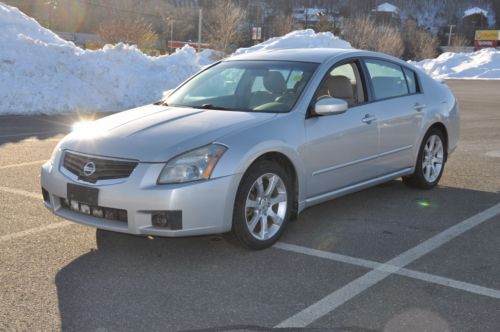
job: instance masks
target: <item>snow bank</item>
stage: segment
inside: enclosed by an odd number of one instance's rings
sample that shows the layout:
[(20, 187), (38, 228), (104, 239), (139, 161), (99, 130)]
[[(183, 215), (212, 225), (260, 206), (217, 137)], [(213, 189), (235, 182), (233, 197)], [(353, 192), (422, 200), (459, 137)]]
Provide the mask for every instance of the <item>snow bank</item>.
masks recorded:
[(435, 59), (429, 59), (418, 62), (412, 62), (412, 64), (422, 69), (436, 79), (454, 78), (467, 79), (500, 79), (500, 51), (495, 49), (489, 48), (470, 53), (444, 53)]
[(299, 30), (291, 32), (281, 37), (275, 37), (257, 45), (247, 48), (240, 48), (232, 55), (244, 54), (259, 51), (264, 51), (274, 49), (306, 48), (351, 48), (351, 44), (328, 32), (315, 33), (313, 29)]
[(160, 99), (163, 91), (174, 87), (204, 66), (210, 63), (209, 52), (198, 53), (191, 47), (186, 47), (169, 56), (149, 57), (135, 47), (122, 44), (107, 46), (100, 50), (94, 51), (83, 50), (75, 45), (60, 38), (52, 32), (42, 27), (33, 19), (25, 15), (17, 9), (0, 3), (0, 70), (0, 114), (37, 113), (55, 113), (75, 111), (112, 111), (121, 110), (153, 102)]

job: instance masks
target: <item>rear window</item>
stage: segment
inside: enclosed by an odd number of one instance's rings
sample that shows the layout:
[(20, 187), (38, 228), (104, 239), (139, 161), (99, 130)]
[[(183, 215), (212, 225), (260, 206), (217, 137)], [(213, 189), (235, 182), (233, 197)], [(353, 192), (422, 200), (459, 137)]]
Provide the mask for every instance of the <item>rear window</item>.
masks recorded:
[(400, 66), (389, 62), (379, 60), (367, 59), (365, 62), (373, 86), (375, 99), (377, 100), (407, 95), (409, 91), (406, 79), (402, 69)]

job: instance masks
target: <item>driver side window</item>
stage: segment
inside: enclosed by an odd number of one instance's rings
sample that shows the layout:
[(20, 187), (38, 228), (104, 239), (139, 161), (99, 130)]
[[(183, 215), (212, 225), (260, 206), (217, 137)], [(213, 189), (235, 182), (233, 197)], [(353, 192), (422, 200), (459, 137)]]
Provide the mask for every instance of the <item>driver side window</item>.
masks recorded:
[(327, 97), (331, 97), (341, 99), (347, 102), (349, 107), (365, 102), (365, 96), (357, 63), (355, 62), (350, 62), (336, 66), (325, 76), (316, 94), (316, 100)]

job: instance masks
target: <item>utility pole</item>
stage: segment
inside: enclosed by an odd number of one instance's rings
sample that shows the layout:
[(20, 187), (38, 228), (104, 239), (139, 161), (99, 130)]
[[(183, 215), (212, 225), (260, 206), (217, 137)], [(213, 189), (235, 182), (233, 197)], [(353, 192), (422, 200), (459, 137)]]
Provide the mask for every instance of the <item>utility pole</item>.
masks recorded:
[(48, 25), (48, 29), (52, 29), (52, 24), (53, 12), (58, 6), (58, 0), (50, 0), (45, 3), (45, 4), (49, 6), (48, 9), (48, 16), (49, 20)]
[(198, 32), (198, 52), (200, 52), (201, 48), (201, 43), (202, 25), (202, 17), (203, 11), (202, 13), (202, 8), (200, 8), (199, 11)]
[(453, 27), (455, 27), (455, 25), (449, 25), (450, 30), (449, 28), (448, 46), (452, 45), (451, 44), (452, 34)]
[(306, 6), (305, 10), (304, 15), (305, 13), (305, 29), (308, 29), (308, 9)]
[(172, 18), (170, 21), (170, 39), (171, 43), (170, 50), (172, 54), (173, 48), (173, 27), (174, 21)]
[[(173, 38), (173, 25), (175, 20), (171, 17), (170, 16), (165, 18), (164, 19), (164, 20), (166, 24), (166, 31), (169, 27), (170, 31), (170, 35), (169, 42), (167, 45), (169, 49), (170, 53), (172, 53), (174, 49), (173, 44), (172, 46)], [(165, 35), (167, 35), (167, 32), (165, 32)], [(165, 39), (167, 39), (166, 37)]]

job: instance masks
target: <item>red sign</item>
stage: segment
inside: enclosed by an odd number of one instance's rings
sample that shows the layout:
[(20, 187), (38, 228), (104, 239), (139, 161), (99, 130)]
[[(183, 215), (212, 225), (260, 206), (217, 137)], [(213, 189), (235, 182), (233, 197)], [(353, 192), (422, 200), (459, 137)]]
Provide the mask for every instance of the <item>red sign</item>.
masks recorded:
[(478, 50), (484, 48), (490, 48), (490, 47), (494, 48), (498, 46), (500, 46), (499, 41), (493, 40), (489, 41), (481, 40), (475, 40), (474, 43), (474, 50)]
[[(186, 45), (188, 45), (194, 48), (198, 48), (198, 44), (197, 42), (177, 41), (167, 41), (167, 47), (172, 48), (181, 48), (185, 46)], [(205, 49), (209, 48), (211, 46), (207, 43), (201, 43), (200, 46), (200, 48)]]

